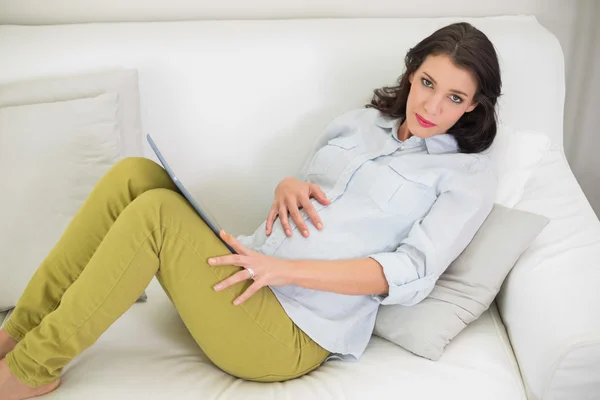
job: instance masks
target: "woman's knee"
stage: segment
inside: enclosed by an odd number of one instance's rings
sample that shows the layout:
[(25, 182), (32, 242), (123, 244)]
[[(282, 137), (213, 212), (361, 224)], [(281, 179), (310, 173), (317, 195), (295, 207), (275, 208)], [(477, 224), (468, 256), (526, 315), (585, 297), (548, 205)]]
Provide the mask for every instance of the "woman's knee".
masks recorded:
[(144, 176), (157, 174), (162, 168), (158, 164), (151, 160), (143, 157), (127, 157), (122, 159), (112, 166), (111, 171), (113, 173), (124, 176)]
[(186, 215), (185, 208), (187, 207), (185, 199), (178, 193), (172, 190), (160, 188), (145, 191), (132, 201), (123, 212), (123, 218), (133, 218), (137, 222), (141, 217), (145, 222), (143, 226), (148, 229), (153, 230), (163, 226), (178, 227)]
[(176, 187), (166, 172), (160, 165), (149, 159), (141, 157), (128, 157), (121, 160), (114, 165), (109, 172), (110, 179), (114, 179), (126, 181), (131, 188), (143, 191), (149, 190), (155, 188), (164, 188), (173, 189)]
[(141, 194), (132, 204), (135, 207), (147, 208), (152, 207), (168, 208), (179, 207), (186, 203), (185, 199), (176, 191), (164, 188), (157, 188), (155, 189), (149, 190)]

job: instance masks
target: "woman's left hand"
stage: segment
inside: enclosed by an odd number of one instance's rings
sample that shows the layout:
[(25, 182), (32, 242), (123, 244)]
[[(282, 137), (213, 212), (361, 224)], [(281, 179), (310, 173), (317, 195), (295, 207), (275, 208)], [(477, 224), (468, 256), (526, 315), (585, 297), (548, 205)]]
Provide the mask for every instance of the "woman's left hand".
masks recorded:
[(221, 238), (238, 253), (222, 256), (209, 258), (207, 263), (211, 266), (239, 266), (245, 268), (214, 286), (214, 290), (220, 291), (237, 283), (250, 279), (250, 274), (247, 268), (251, 268), (254, 273), (254, 283), (241, 295), (234, 301), (234, 305), (241, 304), (263, 287), (269, 285), (278, 286), (282, 286), (291, 284), (288, 271), (292, 268), (292, 261), (277, 258), (265, 255), (251, 250), (242, 245), (237, 239), (221, 230), (220, 233)]

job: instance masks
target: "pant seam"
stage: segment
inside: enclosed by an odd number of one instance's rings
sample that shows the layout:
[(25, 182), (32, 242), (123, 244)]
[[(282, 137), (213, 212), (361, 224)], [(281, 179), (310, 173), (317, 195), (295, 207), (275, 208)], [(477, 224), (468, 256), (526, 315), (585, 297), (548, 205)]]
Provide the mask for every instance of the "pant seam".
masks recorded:
[[(72, 333), (60, 343), (57, 347), (59, 347), (63, 344), (79, 331), (82, 326), (102, 307), (115, 289), (118, 284), (122, 279), (124, 275), (130, 267), (133, 260), (138, 254), (142, 247), (153, 234), (160, 229), (160, 227), (151, 231), (142, 242), (134, 254), (131, 258), (111, 290), (106, 296), (104, 300), (100, 304), (82, 323), (78, 325)], [(39, 384), (40, 382), (36, 379), (43, 365), (39, 365), (35, 373), (32, 380)], [(56, 350), (48, 357), (50, 358), (56, 354)]]
[(270, 377), (293, 379), (300, 377), (314, 370), (320, 366), (323, 362), (324, 361), (321, 361), (315, 364), (314, 364), (295, 374), (287, 375), (271, 374), (267, 374), (256, 377), (246, 378), (242, 378), (240, 379), (250, 380), (254, 381)]

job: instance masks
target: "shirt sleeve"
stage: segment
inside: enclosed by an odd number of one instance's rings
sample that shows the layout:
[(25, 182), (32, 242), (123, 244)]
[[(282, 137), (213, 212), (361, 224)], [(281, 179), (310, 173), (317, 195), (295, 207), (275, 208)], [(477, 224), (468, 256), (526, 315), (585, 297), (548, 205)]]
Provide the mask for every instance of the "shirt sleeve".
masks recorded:
[(389, 292), (384, 295), (373, 295), (374, 298), (384, 305), (396, 304), (410, 306), (418, 303), (428, 296), (433, 289), (438, 278), (468, 245), (491, 211), (495, 199), (497, 184), (497, 177), (488, 159), (479, 171), (460, 174), (442, 184), (438, 198), (426, 216), (416, 221), (407, 236), (400, 244), (394, 252), (377, 253), (369, 256), (381, 265), (389, 287)]
[(345, 130), (350, 128), (356, 119), (360, 118), (368, 109), (364, 108), (362, 109), (357, 109), (348, 111), (332, 120), (326, 127), (323, 133), (317, 138), (312, 147), (301, 168), (295, 176), (295, 178), (301, 181), (306, 181), (308, 178), (308, 172), (314, 157), (319, 149), (323, 147), (332, 139), (342, 134)]

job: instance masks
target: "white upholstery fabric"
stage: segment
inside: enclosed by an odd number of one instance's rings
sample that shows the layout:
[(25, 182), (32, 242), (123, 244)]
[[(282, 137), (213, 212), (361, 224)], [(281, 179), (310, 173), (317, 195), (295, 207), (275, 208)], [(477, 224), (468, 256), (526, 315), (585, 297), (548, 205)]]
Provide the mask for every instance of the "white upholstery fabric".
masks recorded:
[[(221, 224), (233, 234), (252, 232), (266, 217), (275, 185), (285, 176), (296, 173), (316, 137), (333, 117), (369, 102), (373, 88), (393, 83), (403, 68), (405, 50), (437, 28), (460, 19), (291, 20), (273, 21), (216, 21), (130, 24), (101, 24), (29, 27), (0, 26), (0, 84), (35, 77), (117, 67), (138, 68), (143, 133), (151, 133), (179, 176), (195, 196), (201, 196)], [(391, 343), (374, 337), (361, 362), (354, 364), (330, 363), (308, 376), (283, 384), (265, 385), (236, 381), (212, 368), (189, 337), (174, 310), (156, 288), (149, 293), (149, 303), (137, 304), (94, 345), (67, 368), (60, 391), (47, 398), (119, 398), (146, 399), (214, 397), (227, 398), (334, 398), (397, 397), (400, 387), (404, 396), (425, 399), (522, 399), (525, 395), (506, 335), (496, 312), (487, 312), (453, 340), (438, 363), (418, 358)], [(552, 166), (559, 179), (549, 176), (526, 188), (524, 206), (536, 208), (530, 211), (558, 217), (555, 227), (524, 256), (507, 283), (502, 309), (531, 399), (580, 399), (599, 383), (591, 378), (582, 389), (581, 366), (594, 368), (594, 352), (570, 351), (570, 340), (588, 334), (593, 344), (597, 328), (586, 313), (597, 310), (599, 291), (589, 291), (599, 260), (596, 233), (598, 223), (581, 192), (577, 188), (566, 164)], [(504, 82), (500, 111), (503, 121), (516, 128), (548, 133), (555, 149), (561, 149), (564, 99), (564, 70), (562, 54), (555, 38), (531, 17), (502, 17), (485, 19), (466, 19), (487, 33), (499, 50)], [(565, 236), (570, 232), (581, 240), (576, 245)], [(561, 364), (559, 354), (568, 354)]]
[[(0, 24), (57, 24), (103, 22), (161, 21), (243, 19), (341, 18), (392, 17), (396, 18), (446, 16), (473, 16), (515, 14), (538, 14), (553, 17), (564, 11), (569, 22), (571, 8), (567, 6), (558, 6), (553, 2), (549, 5), (537, 0), (507, 0), (500, 2), (464, 0), (455, 0), (448, 2), (437, 0), (423, 0), (416, 2), (389, 0), (362, 1), (326, 0), (281, 1), (275, 0), (252, 0), (251, 7), (248, 0), (222, 0), (217, 2), (212, 0), (128, 0), (125, 8), (120, 0), (89, 1), (83, 4), (78, 0), (0, 0)], [(549, 9), (550, 13), (541, 12)]]
[(0, 107), (63, 101), (97, 96), (103, 93), (118, 93), (118, 112), (119, 128), (121, 132), (120, 141), (121, 157), (142, 155), (142, 137), (140, 125), (139, 106), (139, 92), (137, 71), (133, 69), (127, 70), (119, 70), (78, 74), (68, 74), (64, 76), (53, 76), (46, 79), (30, 79), (6, 85), (0, 85)]
[(600, 224), (572, 173), (561, 150), (554, 150), (549, 152), (526, 186), (524, 197), (515, 208), (542, 214), (552, 219), (534, 243), (522, 256), (509, 276), (498, 298), (498, 303), (522, 371), (530, 399), (577, 399), (588, 400), (597, 399), (600, 392), (600, 290)]
[(469, 326), (447, 348), (440, 361), (434, 362), (417, 357), (386, 340), (374, 337), (361, 361), (357, 363), (329, 362), (308, 376), (278, 384), (264, 384), (239, 380), (217, 369), (206, 357), (196, 344), (155, 278), (148, 288), (148, 302), (136, 304), (93, 345), (64, 369), (60, 391), (47, 395), (47, 400), (61, 400), (142, 399), (147, 400), (211, 398), (277, 400), (284, 399), (363, 400), (369, 398), (396, 398), (401, 389), (402, 397), (418, 399), (469, 400), (493, 400), (524, 399), (523, 389), (506, 334), (495, 307)]
[(491, 147), (484, 152), (490, 157), (498, 172), (498, 185), (495, 202), (508, 208), (512, 208), (523, 198), (524, 187), (550, 148), (552, 144), (547, 135), (541, 132), (522, 130), (516, 131), (512, 127), (500, 125), (498, 133)]
[[(266, 217), (276, 184), (286, 175), (292, 175), (299, 169), (315, 139), (332, 119), (347, 110), (360, 107), (370, 100), (374, 88), (393, 83), (403, 70), (403, 59), (407, 49), (438, 28), (461, 18), (434, 19), (295, 20), (265, 21), (211, 21), (167, 23), (105, 24), (24, 27), (0, 26), (0, 70), (0, 83), (32, 77), (117, 67), (138, 68), (143, 133), (150, 133), (183, 181), (195, 195), (202, 194), (215, 217), (232, 233), (251, 233)], [(562, 55), (557, 40), (531, 17), (496, 17), (483, 19), (468, 19), (487, 33), (499, 51), (504, 83), (500, 104), (502, 120), (512, 127), (547, 133), (558, 147), (562, 142), (562, 116), (564, 93)], [(146, 145), (147, 156), (152, 153)]]

